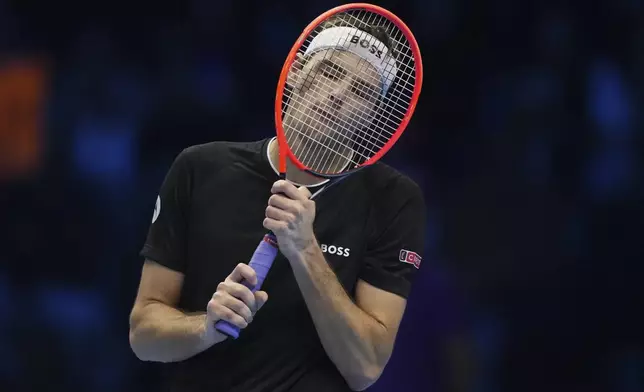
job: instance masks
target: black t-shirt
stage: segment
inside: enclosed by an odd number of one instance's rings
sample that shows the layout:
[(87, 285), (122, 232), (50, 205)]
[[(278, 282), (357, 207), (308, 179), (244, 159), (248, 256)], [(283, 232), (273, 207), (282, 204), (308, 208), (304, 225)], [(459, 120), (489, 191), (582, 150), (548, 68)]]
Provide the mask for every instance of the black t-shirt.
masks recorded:
[[(161, 187), (149, 233), (140, 255), (185, 274), (179, 307), (186, 312), (204, 311), (219, 282), (225, 279), (239, 262), (247, 263), (266, 231), (262, 224), (272, 184), (279, 178), (267, 157), (268, 139), (248, 143), (216, 142), (189, 147), (180, 153), (171, 167)], [(229, 339), (185, 361), (165, 365), (170, 391), (317, 392), (351, 391), (342, 376), (325, 353), (288, 261), (279, 253), (262, 287), (269, 295), (269, 300), (237, 340)], [(425, 206), (422, 192), (412, 180), (381, 162), (358, 172), (324, 192), (316, 202), (315, 234), (327, 260), (349, 295), (353, 297), (357, 281), (361, 279), (381, 289), (406, 297), (421, 259), (424, 243)]]

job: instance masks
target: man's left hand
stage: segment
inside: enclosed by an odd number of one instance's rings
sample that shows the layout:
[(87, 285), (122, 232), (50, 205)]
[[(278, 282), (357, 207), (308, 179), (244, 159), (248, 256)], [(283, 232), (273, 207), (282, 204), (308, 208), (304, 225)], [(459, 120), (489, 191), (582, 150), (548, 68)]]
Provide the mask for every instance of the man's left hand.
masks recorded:
[(283, 180), (277, 180), (270, 191), (274, 194), (269, 198), (263, 225), (266, 229), (270, 230), (276, 235), (280, 250), (291, 262), (305, 250), (309, 247), (316, 244), (316, 240), (313, 230), (313, 223), (315, 219), (316, 207), (314, 201), (310, 199), (311, 194), (307, 188), (302, 186), (298, 188), (290, 182)]

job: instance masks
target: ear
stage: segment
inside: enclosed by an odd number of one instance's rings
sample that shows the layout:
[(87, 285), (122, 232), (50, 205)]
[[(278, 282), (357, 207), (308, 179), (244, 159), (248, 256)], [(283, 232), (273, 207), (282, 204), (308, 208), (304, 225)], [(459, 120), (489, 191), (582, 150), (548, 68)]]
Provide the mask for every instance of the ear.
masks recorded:
[(286, 84), (290, 86), (295, 88), (299, 79), (300, 73), (304, 66), (305, 62), (304, 56), (298, 52), (296, 55), (295, 59), (291, 65), (290, 69), (287, 76)]

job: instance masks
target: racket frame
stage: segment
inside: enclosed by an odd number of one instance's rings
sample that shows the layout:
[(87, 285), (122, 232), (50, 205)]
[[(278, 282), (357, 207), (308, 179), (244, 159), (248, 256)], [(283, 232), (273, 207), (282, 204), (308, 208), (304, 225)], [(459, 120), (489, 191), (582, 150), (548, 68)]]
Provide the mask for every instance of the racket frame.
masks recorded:
[[(278, 82), (276, 93), (274, 112), (274, 118), (279, 149), (279, 162), (278, 169), (281, 179), (286, 179), (286, 161), (287, 157), (299, 169), (320, 178), (327, 178), (342, 177), (360, 168), (374, 164), (390, 150), (400, 137), (411, 120), (421, 92), (423, 80), (423, 66), (421, 53), (414, 35), (407, 25), (397, 16), (388, 10), (373, 4), (365, 3), (348, 3), (328, 10), (317, 17), (304, 29), (292, 47), (283, 65)], [(300, 49), (314, 29), (333, 16), (339, 13), (359, 9), (379, 14), (394, 24), (404, 35), (409, 43), (413, 55), (415, 72), (415, 83), (409, 105), (396, 131), (378, 152), (364, 162), (347, 172), (332, 174), (315, 172), (304, 165), (295, 155), (288, 146), (283, 124), (282, 106), (288, 75)]]

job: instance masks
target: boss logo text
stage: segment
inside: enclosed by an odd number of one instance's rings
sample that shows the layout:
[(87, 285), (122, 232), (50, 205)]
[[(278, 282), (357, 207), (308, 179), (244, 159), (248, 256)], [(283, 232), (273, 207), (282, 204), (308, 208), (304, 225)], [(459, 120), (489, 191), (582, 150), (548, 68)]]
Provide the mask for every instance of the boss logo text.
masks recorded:
[(378, 49), (376, 45), (372, 45), (367, 39), (360, 39), (360, 36), (356, 35), (355, 35), (351, 38), (350, 42), (354, 44), (358, 44), (362, 47), (364, 48), (368, 48), (368, 49), (370, 53), (375, 55), (378, 59), (381, 59), (382, 53), (382, 51)]
[(322, 252), (345, 257), (349, 257), (350, 253), (350, 248), (342, 247), (338, 247), (334, 245), (331, 245), (321, 244), (321, 248)]

